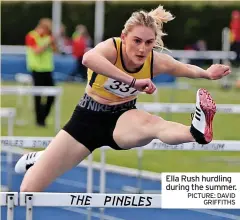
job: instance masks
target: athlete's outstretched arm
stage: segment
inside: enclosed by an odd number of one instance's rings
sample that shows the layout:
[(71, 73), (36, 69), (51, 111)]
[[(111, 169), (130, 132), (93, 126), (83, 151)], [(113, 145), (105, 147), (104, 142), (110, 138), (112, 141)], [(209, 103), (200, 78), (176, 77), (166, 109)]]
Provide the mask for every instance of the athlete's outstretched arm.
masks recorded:
[(170, 56), (166, 54), (155, 52), (154, 53), (154, 69), (153, 67), (154, 76), (158, 75), (162, 73), (168, 73), (176, 76), (177, 77), (199, 78), (202, 78), (214, 80), (219, 79), (231, 73), (230, 68), (231, 67), (224, 65), (216, 64), (211, 66), (206, 70), (194, 65), (186, 64), (180, 62), (176, 60)]
[(90, 50), (84, 54), (82, 64), (94, 71), (95, 72), (117, 80), (127, 84), (131, 84), (133, 77), (130, 76), (119, 69), (113, 65), (117, 58), (117, 52), (112, 39), (109, 39), (105, 41), (100, 43)]

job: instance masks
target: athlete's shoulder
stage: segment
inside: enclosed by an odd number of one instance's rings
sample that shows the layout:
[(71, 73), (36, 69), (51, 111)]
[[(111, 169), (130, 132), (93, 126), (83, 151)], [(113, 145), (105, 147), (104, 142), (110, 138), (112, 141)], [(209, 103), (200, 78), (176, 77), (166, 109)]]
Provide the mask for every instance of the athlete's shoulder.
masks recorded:
[(117, 45), (121, 42), (121, 38), (117, 37), (111, 37), (113, 38), (109, 38), (99, 44), (105, 45), (104, 46), (117, 48)]
[(112, 37), (111, 39), (116, 42), (121, 42), (121, 38), (119, 37)]
[(167, 72), (171, 71), (172, 68), (175, 63), (175, 59), (171, 56), (163, 52), (159, 52), (155, 51), (153, 53), (153, 74), (154, 76), (158, 75), (163, 72)]
[(112, 38), (109, 38), (99, 43), (93, 48), (87, 52), (86, 52), (84, 56), (86, 57), (87, 55), (92, 53), (92, 52), (100, 54), (106, 58), (112, 63), (114, 63), (116, 59), (117, 55), (117, 51), (116, 49)]

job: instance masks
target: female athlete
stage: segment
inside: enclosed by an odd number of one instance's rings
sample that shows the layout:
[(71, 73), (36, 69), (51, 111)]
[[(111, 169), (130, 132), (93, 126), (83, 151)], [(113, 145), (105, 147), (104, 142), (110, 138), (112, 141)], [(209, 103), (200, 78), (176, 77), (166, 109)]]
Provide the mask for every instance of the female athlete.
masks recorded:
[(193, 65), (184, 64), (163, 53), (155, 52), (153, 48), (163, 48), (163, 24), (173, 19), (172, 15), (160, 6), (150, 12), (140, 11), (134, 12), (125, 24), (120, 37), (112, 38), (100, 43), (86, 53), (83, 58), (83, 63), (88, 69), (88, 81), (84, 95), (76, 107), (71, 118), (63, 128), (50, 143), (46, 150), (36, 153), (29, 153), (20, 158), (15, 167), (16, 172), (21, 173), (27, 170), (20, 188), (20, 192), (33, 192), (42, 191), (60, 175), (77, 165), (97, 148), (104, 146), (109, 146), (117, 150), (125, 150), (146, 145), (154, 139), (158, 139), (167, 144), (178, 144), (195, 141), (201, 144), (207, 144), (213, 140), (212, 122), (216, 111), (216, 106), (209, 93), (203, 89), (198, 90), (196, 96), (196, 110), (190, 126), (164, 120), (160, 117), (150, 114), (135, 107), (137, 95), (141, 92), (153, 94), (157, 88), (152, 81), (152, 78), (162, 73), (168, 73), (177, 77), (202, 78), (213, 80), (219, 79), (229, 74), (230, 70), (228, 66), (216, 64), (205, 70)]

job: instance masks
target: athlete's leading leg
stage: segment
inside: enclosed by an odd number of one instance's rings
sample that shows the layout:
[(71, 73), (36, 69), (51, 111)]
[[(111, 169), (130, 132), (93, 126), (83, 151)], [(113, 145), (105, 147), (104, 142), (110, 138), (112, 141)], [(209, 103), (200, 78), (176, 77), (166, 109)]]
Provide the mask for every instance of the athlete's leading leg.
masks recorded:
[(178, 123), (167, 121), (157, 116), (153, 115), (141, 110), (130, 110), (121, 116), (118, 121), (113, 135), (114, 139), (119, 146), (120, 147), (125, 149), (142, 146), (147, 144), (156, 138), (167, 144), (177, 144), (194, 141), (194, 139), (190, 132), (190, 127)]
[(78, 142), (66, 132), (63, 130), (61, 130), (38, 159), (34, 165), (29, 169), (25, 175), (21, 185), (20, 191), (25, 192), (35, 192), (42, 191), (58, 177), (68, 170), (74, 167), (89, 155), (90, 151), (83, 145)]
[(155, 138), (160, 140), (168, 144), (180, 144), (182, 143), (196, 141), (200, 143), (205, 144), (212, 140), (212, 122), (214, 115), (216, 111), (216, 107), (210, 95), (206, 90), (200, 89), (197, 93), (196, 107), (196, 111), (194, 115), (191, 127), (183, 125), (179, 123), (167, 121), (157, 116), (152, 115), (146, 112), (139, 110), (131, 110), (123, 114), (119, 119), (116, 125), (113, 136), (117, 144), (122, 148), (126, 149), (134, 147), (142, 146), (148, 144), (151, 140)]

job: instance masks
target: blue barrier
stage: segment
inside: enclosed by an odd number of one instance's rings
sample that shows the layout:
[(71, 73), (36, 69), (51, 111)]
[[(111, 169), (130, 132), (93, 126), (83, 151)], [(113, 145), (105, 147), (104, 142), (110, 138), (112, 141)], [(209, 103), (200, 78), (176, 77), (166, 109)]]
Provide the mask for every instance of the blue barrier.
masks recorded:
[[(3, 80), (9, 80), (14, 81), (15, 79), (15, 74), (18, 73), (29, 73), (26, 67), (26, 60), (25, 55), (8, 55), (2, 54), (1, 63), (1, 76)], [(60, 81), (64, 81), (69, 74), (74, 70), (75, 66), (75, 61), (73, 57), (72, 56), (56, 55), (54, 57), (54, 63), (55, 67), (54, 72), (54, 76), (55, 80)]]
[[(26, 60), (25, 55), (3, 54), (1, 54), (1, 76), (3, 80), (14, 81), (15, 81), (15, 74), (18, 73), (28, 73), (26, 66)], [(74, 70), (76, 63), (74, 59), (71, 55), (55, 55), (54, 58), (54, 63), (55, 67), (54, 72), (54, 79), (57, 81), (65, 81), (68, 75)], [(153, 80), (156, 84), (159, 83), (170, 83), (168, 84), (175, 83), (176, 79), (175, 77), (168, 74), (162, 74), (154, 78)]]
[(163, 74), (161, 74), (156, 77), (153, 78), (153, 82), (156, 84), (160, 83), (164, 83), (168, 84), (169, 82), (169, 84), (177, 82), (176, 81), (176, 77), (172, 75), (165, 73)]

